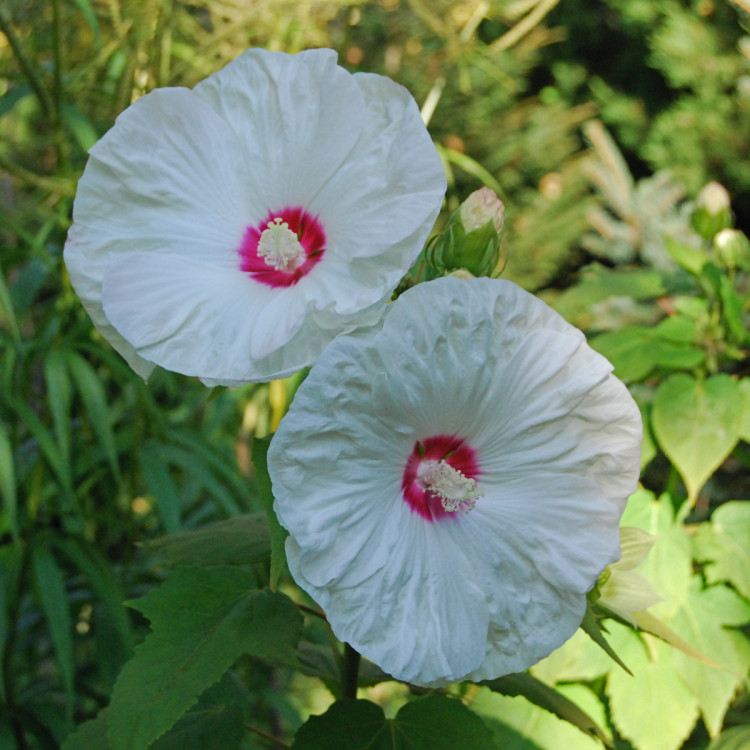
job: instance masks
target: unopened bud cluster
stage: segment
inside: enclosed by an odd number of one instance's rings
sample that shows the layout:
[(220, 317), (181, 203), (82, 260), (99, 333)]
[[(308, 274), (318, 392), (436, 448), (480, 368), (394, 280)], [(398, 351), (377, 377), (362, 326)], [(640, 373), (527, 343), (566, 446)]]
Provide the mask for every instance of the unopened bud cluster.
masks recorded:
[(426, 251), (426, 258), (429, 264), (439, 272), (449, 274), (458, 271), (467, 272), (474, 276), (492, 276), (497, 269), (500, 257), (500, 243), (504, 222), (504, 204), (491, 189), (484, 187), (472, 193), (450, 217), (443, 232), (435, 238)]

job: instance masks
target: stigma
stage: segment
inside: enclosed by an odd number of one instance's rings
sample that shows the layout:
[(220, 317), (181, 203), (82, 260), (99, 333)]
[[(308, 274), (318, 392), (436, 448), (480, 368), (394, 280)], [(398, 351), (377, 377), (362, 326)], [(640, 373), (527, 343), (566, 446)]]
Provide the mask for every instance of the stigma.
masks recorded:
[(473, 508), (477, 499), (484, 494), (482, 489), (473, 478), (468, 477), (445, 461), (426, 460), (421, 463), (417, 473), (417, 481), (425, 491), (439, 497), (445, 511), (462, 513), (467, 512)]
[(257, 252), (269, 266), (273, 266), (275, 270), (289, 273), (295, 271), (305, 260), (307, 256), (296, 234), (282, 218), (278, 217), (267, 223), (267, 227), (262, 233), (258, 242)]

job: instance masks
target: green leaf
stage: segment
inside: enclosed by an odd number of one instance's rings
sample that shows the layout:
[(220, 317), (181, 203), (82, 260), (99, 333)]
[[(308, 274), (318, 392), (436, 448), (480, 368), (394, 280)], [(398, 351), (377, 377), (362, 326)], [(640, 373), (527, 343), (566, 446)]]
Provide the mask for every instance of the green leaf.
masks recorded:
[(201, 697), (197, 705), (180, 719), (171, 730), (152, 745), (152, 750), (238, 750), (245, 735), (243, 707), (244, 696), (231, 678), (231, 674), (227, 674), (219, 683), (206, 691)]
[(54, 546), (72, 562), (87, 579), (109, 614), (126, 652), (131, 651), (133, 644), (132, 630), (128, 616), (123, 604), (123, 597), (120, 585), (116, 578), (112, 564), (93, 545), (75, 537), (55, 535), (52, 539)]
[(259, 512), (239, 516), (206, 525), (196, 530), (178, 532), (146, 543), (151, 552), (161, 557), (168, 567), (238, 565), (263, 562), (270, 559), (271, 549), (268, 523), (265, 513)]
[[(243, 714), (237, 690), (231, 691), (231, 681), (226, 678), (203, 694), (195, 708), (184, 715), (173, 728), (152, 745), (152, 750), (237, 750), (244, 735)], [(112, 750), (108, 738), (110, 708), (105, 708), (93, 719), (82, 724), (63, 743), (61, 750)]]
[(53, 420), (54, 429), (62, 458), (65, 462), (70, 462), (71, 442), (71, 415), (72, 389), (64, 354), (60, 350), (53, 349), (46, 356), (44, 362), (44, 370), (48, 401)]
[(695, 696), (710, 735), (714, 738), (720, 732), (724, 716), (734, 695), (750, 669), (750, 642), (742, 633), (730, 627), (746, 624), (750, 619), (750, 604), (726, 586), (713, 586), (703, 590), (699, 578), (695, 576), (688, 600), (670, 621), (670, 627), (695, 648), (723, 668), (718, 668), (691, 658), (678, 651), (672, 654), (672, 663), (676, 671)]
[(636, 641), (623, 655), (632, 667), (632, 677), (619, 670), (613, 670), (608, 676), (606, 690), (609, 697), (613, 721), (619, 732), (628, 739), (640, 750), (678, 750), (692, 730), (698, 717), (698, 700), (671, 667), (670, 660), (674, 649), (660, 641), (652, 641), (648, 654), (643, 644)]
[[(324, 645), (302, 640), (297, 648), (298, 669), (306, 675), (320, 678), (334, 686), (338, 686), (341, 678), (341, 669), (331, 645)], [(379, 667), (368, 660), (363, 658), (360, 663), (357, 684), (361, 687), (367, 687), (394, 679)]]
[(648, 610), (663, 620), (668, 620), (688, 598), (693, 574), (693, 567), (690, 542), (681, 523), (676, 519), (673, 511), (672, 500), (667, 494), (656, 501), (652, 492), (640, 489), (630, 497), (620, 525), (640, 527), (658, 539), (639, 569), (660, 595), (664, 597), (664, 601), (656, 604)]
[[(0, 270), (0, 313), (2, 316), (0, 320), (6, 323), (14, 343), (18, 346), (21, 341), (20, 329), (15, 314), (14, 306), (6, 283), (4, 274)], [(10, 94), (6, 94), (0, 101), (0, 115), (3, 114), (2, 107), (2, 103)], [(21, 85), (10, 89), (11, 94), (15, 91), (23, 88)]]
[(696, 560), (709, 561), (705, 568), (706, 578), (710, 584), (728, 580), (745, 598), (750, 599), (750, 501), (732, 501), (721, 505), (713, 514), (709, 523), (701, 524), (694, 539)]
[(74, 0), (83, 14), (87, 22), (93, 31), (97, 47), (101, 47), (101, 38), (100, 31), (96, 15), (89, 0)]
[[(523, 697), (507, 697), (483, 688), (473, 695), (470, 707), (486, 721), (493, 730), (497, 750), (602, 750), (601, 742), (582, 733), (576, 727), (531, 703)], [(582, 685), (561, 685), (557, 687), (570, 700), (583, 707), (589, 715), (596, 716), (601, 725), (607, 720), (602, 704), (588, 688)], [(522, 741), (508, 732), (506, 727), (510, 727), (523, 737)], [(459, 743), (458, 748), (465, 747)], [(498, 728), (496, 721), (501, 723)]]
[(745, 378), (740, 381), (738, 386), (743, 397), (743, 401), (744, 405), (742, 411), (742, 418), (740, 428), (740, 438), (747, 442), (750, 442), (750, 378)]
[(240, 568), (222, 566), (211, 568), (185, 568), (174, 571), (163, 585), (140, 600), (128, 604), (143, 613), (151, 622), (153, 632), (136, 648), (134, 657), (123, 669), (114, 688), (111, 705), (109, 739), (113, 750), (143, 750), (170, 728), (193, 705), (204, 690), (217, 682), (231, 665), (243, 654), (291, 661), (302, 631), (302, 617), (297, 607), (286, 596), (265, 590), (251, 590), (253, 576)]
[(286, 563), (285, 548), (285, 542), (288, 532), (280, 524), (273, 508), (273, 497), (271, 481), (267, 466), (267, 454), (270, 443), (270, 438), (254, 438), (252, 446), (252, 457), (256, 472), (260, 495), (268, 517), (271, 539), (271, 555), (270, 586), (274, 591)]
[(120, 474), (116, 446), (104, 389), (101, 380), (89, 363), (76, 353), (69, 351), (65, 355), (73, 380), (86, 408), (89, 419), (103, 449), (114, 475), (119, 482)]
[(15, 540), (19, 535), (18, 522), (18, 504), (16, 480), (12, 447), (4, 425), (0, 422), (0, 496), (3, 502), (3, 508), (6, 514), (10, 531)]
[(742, 398), (736, 382), (729, 375), (721, 374), (715, 375), (701, 382), (686, 374), (674, 374), (660, 384), (654, 396), (652, 418), (655, 435), (661, 447), (680, 473), (687, 486), (689, 503), (694, 504), (703, 485), (732, 451), (739, 438), (743, 412), (737, 405), (742, 403)]
[(712, 741), (706, 750), (746, 750), (750, 745), (750, 726), (738, 726), (729, 729), (723, 732), (720, 737)]
[[(62, 105), (61, 112), (63, 121), (69, 129), (82, 151), (87, 152), (95, 144), (99, 137), (91, 122), (85, 114), (74, 105), (67, 103)], [(78, 0), (79, 3), (86, 0)]]
[(615, 374), (623, 380), (634, 382), (642, 381), (657, 367), (669, 369), (693, 369), (705, 361), (705, 352), (690, 345), (689, 340), (685, 341), (676, 337), (686, 335), (685, 327), (680, 323), (673, 324), (666, 321), (655, 328), (647, 328), (640, 326), (633, 326), (602, 334), (592, 339), (591, 345), (604, 356), (611, 361), (615, 368)]
[(667, 250), (670, 256), (683, 268), (687, 270), (694, 275), (699, 276), (704, 265), (708, 259), (705, 253), (698, 249), (693, 248), (670, 237), (665, 237), (664, 239)]
[(607, 747), (612, 747), (612, 743), (592, 718), (582, 710), (573, 702), (551, 687), (527, 673), (510, 674), (494, 680), (483, 681), (479, 684), (507, 696), (523, 696), (529, 701), (577, 727), (585, 734), (600, 739)]
[(723, 313), (724, 319), (733, 338), (741, 345), (747, 341), (749, 335), (748, 330), (743, 320), (743, 301), (737, 293), (733, 283), (728, 276), (721, 276), (720, 281), (720, 296), (722, 301)]
[(73, 626), (70, 614), (64, 577), (52, 553), (44, 543), (43, 538), (39, 537), (39, 542), (30, 548), (32, 578), (45, 616), (55, 651), (65, 690), (69, 697), (69, 707), (72, 712), (73, 683), (75, 671), (73, 653)]
[(587, 609), (580, 627), (608, 656), (626, 672), (630, 675), (630, 670), (610, 645), (604, 635), (604, 632), (595, 613), (591, 603), (587, 600)]
[(386, 719), (381, 708), (373, 703), (363, 700), (343, 700), (335, 702), (323, 715), (311, 717), (298, 731), (292, 746), (293, 750), (404, 750), (455, 750), (460, 747), (475, 750), (495, 750), (491, 732), (480, 718), (456, 699), (444, 696), (432, 695), (405, 704), (393, 719)]
[(61, 746), (61, 750), (111, 750), (111, 746), (108, 741), (108, 718), (109, 708), (103, 708), (94, 719), (85, 722), (79, 725), (74, 732), (67, 737)]
[(163, 445), (155, 439), (148, 439), (139, 453), (139, 463), (150, 492), (154, 499), (159, 517), (167, 533), (172, 534), (180, 531), (182, 524), (181, 518), (182, 504), (182, 498), (176, 487), (169, 470), (169, 467), (163, 455)]

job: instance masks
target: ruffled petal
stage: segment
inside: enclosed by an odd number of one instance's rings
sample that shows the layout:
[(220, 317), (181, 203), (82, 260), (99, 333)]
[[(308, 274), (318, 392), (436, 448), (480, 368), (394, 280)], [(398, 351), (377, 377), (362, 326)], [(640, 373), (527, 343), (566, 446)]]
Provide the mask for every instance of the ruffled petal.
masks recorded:
[(250, 169), (247, 178), (263, 196), (269, 208), (298, 204), (309, 210), (314, 197), (347, 160), (363, 129), (367, 115), (362, 95), (352, 75), (336, 64), (337, 54), (331, 50), (307, 50), (296, 55), (251, 48), (193, 89), (195, 95), (215, 110), (230, 127), (243, 147)]
[(130, 253), (109, 268), (103, 280), (104, 311), (107, 317), (142, 355), (173, 371), (207, 378), (239, 380), (257, 368), (252, 348), (255, 335), (260, 331), (266, 333), (266, 340), (290, 339), (302, 324), (304, 312), (286, 289), (280, 293), (261, 288), (246, 276), (199, 260), (160, 253)]

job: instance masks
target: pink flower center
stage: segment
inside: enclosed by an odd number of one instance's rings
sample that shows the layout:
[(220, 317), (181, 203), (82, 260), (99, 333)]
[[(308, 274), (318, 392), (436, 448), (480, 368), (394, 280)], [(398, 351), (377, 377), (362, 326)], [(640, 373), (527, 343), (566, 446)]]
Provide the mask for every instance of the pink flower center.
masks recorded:
[(430, 522), (451, 517), (471, 509), (482, 492), (476, 481), (481, 474), (475, 450), (461, 438), (454, 436), (438, 435), (416, 442), (407, 460), (402, 479), (403, 498), (412, 510)]
[(247, 227), (239, 250), (241, 270), (247, 272), (257, 281), (274, 287), (294, 285), (320, 261), (325, 251), (326, 236), (320, 221), (300, 207), (286, 207), (278, 211), (272, 211), (256, 226)]

